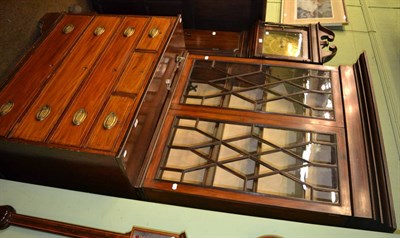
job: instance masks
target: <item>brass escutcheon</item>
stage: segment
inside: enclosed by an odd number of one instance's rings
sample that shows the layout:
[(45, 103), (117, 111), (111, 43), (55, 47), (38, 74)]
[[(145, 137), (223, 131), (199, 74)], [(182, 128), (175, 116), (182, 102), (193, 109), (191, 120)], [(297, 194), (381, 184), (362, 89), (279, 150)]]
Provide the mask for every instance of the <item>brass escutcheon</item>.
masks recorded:
[(177, 63), (181, 63), (185, 58), (185, 57), (177, 55), (175, 59), (175, 60)]
[(104, 121), (103, 126), (104, 128), (108, 130), (108, 129), (112, 129), (116, 124), (118, 120), (118, 119), (117, 115), (113, 112), (112, 112), (108, 114)]
[(151, 38), (154, 38), (160, 34), (160, 32), (158, 28), (152, 28), (149, 32), (148, 36)]
[(125, 37), (129, 37), (133, 35), (135, 31), (135, 28), (133, 27), (127, 27), (124, 32), (123, 34)]
[(72, 32), (74, 30), (75, 26), (73, 24), (69, 24), (65, 26), (62, 31), (63, 31), (64, 34), (68, 34)]
[(49, 105), (44, 105), (38, 112), (36, 115), (36, 119), (39, 121), (42, 121), (48, 117), (51, 111), (51, 109)]
[(8, 102), (1, 105), (0, 110), (0, 116), (3, 116), (9, 113), (12, 109), (14, 105), (15, 104), (11, 101), (8, 101)]
[(87, 111), (84, 109), (82, 108), (77, 111), (76, 112), (73, 117), (72, 122), (73, 124), (77, 126), (81, 125), (86, 118), (87, 116)]
[(94, 31), (94, 33), (97, 37), (98, 36), (102, 35), (105, 31), (105, 27), (101, 26), (97, 27)]

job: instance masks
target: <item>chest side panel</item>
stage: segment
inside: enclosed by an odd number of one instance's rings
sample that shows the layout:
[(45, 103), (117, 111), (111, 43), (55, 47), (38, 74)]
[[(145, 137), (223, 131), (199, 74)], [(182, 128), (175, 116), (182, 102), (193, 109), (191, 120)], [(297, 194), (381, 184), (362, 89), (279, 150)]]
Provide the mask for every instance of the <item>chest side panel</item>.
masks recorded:
[[(93, 17), (91, 16), (74, 16), (66, 15), (43, 41), (40, 45), (32, 54), (20, 69), (3, 89), (0, 95), (0, 106), (10, 101), (13, 105), (12, 110), (7, 114), (0, 116), (0, 136), (6, 136), (9, 131), (28, 105), (35, 95), (46, 81), (54, 72), (71, 48)], [(68, 33), (64, 33), (63, 29), (68, 25), (73, 26), (73, 30)]]
[[(150, 18), (144, 17), (127, 17), (116, 32), (116, 36), (109, 45), (111, 45), (102, 56), (99, 63), (94, 71), (89, 77), (84, 86), (79, 92), (61, 120), (55, 131), (51, 137), (50, 142), (60, 144), (76, 146), (80, 146), (103, 104), (108, 97), (110, 91), (116, 80), (126, 66), (127, 59), (132, 56), (132, 52), (147, 23)], [(84, 120), (79, 125), (72, 123), (78, 111), (83, 109), (86, 114)], [(134, 29), (134, 33), (129, 36), (123, 33), (130, 27)], [(136, 75), (134, 72), (130, 75)]]
[[(121, 19), (117, 17), (107, 17), (101, 16), (95, 18), (88, 28), (83, 34), (71, 52), (66, 58), (60, 68), (45, 86), (36, 100), (26, 114), (19, 125), (15, 129), (11, 137), (34, 141), (43, 141), (54, 126), (58, 119), (81, 83), (89, 73), (96, 61), (98, 57), (104, 50), (104, 49)], [(46, 106), (48, 110), (43, 114), (49, 114), (43, 119), (38, 119), (38, 113), (42, 113)], [(95, 31), (101, 28), (105, 29), (103, 33), (96, 35)]]

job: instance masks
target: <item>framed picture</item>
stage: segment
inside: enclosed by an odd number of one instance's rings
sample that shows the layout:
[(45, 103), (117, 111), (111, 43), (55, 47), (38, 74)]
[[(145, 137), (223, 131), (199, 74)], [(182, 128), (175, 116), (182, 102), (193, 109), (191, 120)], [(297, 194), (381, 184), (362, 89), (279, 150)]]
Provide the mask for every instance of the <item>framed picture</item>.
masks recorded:
[(314, 24), (319, 23), (323, 25), (341, 25), (347, 23), (347, 18), (344, 4), (344, 0), (283, 0), (282, 8), (281, 21), (284, 24)]

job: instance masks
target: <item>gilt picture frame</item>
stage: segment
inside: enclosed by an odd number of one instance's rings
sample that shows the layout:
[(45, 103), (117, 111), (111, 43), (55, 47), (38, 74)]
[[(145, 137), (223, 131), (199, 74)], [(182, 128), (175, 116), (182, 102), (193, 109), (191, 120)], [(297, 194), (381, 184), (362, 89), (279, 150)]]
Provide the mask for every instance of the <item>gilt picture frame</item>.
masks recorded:
[(319, 23), (326, 26), (334, 26), (346, 24), (348, 22), (346, 13), (345, 8), (344, 0), (283, 0), (282, 6), (281, 23), (286, 24), (302, 25), (309, 24), (314, 24)]

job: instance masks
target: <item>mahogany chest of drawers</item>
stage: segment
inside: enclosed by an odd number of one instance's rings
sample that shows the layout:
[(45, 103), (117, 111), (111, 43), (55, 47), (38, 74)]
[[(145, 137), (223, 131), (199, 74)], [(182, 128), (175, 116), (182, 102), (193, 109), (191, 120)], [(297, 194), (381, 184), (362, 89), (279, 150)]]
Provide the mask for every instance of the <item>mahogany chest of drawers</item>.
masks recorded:
[(130, 180), (135, 182), (144, 154), (155, 129), (158, 118), (169, 91), (169, 86), (178, 70), (185, 49), (181, 17), (78, 15), (62, 14), (42, 39), (32, 49), (2, 89), (0, 95), (0, 174), (5, 178), (85, 191), (122, 196), (134, 196)]
[[(189, 51), (200, 54), (187, 56), (180, 17), (62, 15), (41, 42), (36, 45), (0, 92), (0, 176), (10, 179), (103, 194), (220, 211), (328, 225), (391, 232), (396, 229), (396, 225), (379, 120), (366, 57), (363, 53), (353, 66), (333, 67), (315, 64), (326, 60), (305, 62), (273, 56), (271, 60), (210, 55), (200, 55), (215, 51), (187, 38), (201, 39), (213, 32), (198, 31), (186, 38)], [(228, 36), (234, 44), (221, 44), (228, 56), (240, 40), (234, 33)]]

